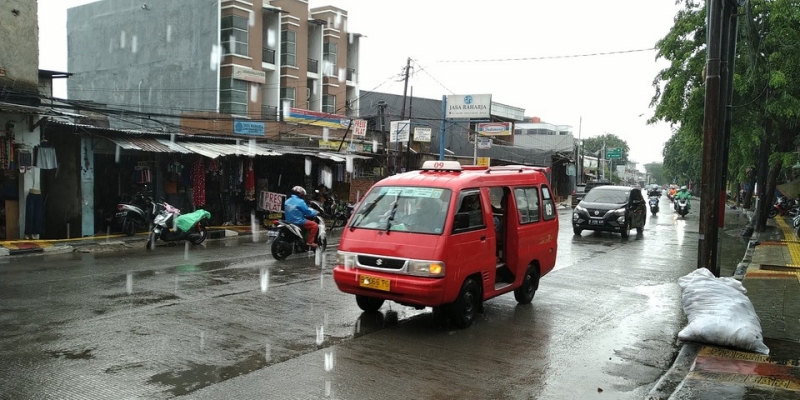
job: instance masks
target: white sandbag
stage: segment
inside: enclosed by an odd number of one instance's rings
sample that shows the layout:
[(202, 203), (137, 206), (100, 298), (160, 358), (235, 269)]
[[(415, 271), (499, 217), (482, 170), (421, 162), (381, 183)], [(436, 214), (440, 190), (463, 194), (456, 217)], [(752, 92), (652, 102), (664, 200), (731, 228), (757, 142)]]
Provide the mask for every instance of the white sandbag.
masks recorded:
[(698, 342), (735, 348), (769, 355), (769, 349), (764, 343), (760, 321), (749, 298), (745, 295), (746, 290), (739, 281), (732, 278), (716, 278), (707, 268), (700, 268), (680, 278), (678, 282), (682, 290), (682, 302), (684, 311), (688, 319), (688, 325), (677, 334), (680, 340)]

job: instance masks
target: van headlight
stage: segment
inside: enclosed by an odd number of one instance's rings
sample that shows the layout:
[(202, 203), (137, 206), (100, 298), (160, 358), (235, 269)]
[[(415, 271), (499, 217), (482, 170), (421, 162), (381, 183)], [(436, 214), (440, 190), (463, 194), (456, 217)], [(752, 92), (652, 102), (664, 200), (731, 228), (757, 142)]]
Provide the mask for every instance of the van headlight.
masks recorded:
[(621, 208), (614, 210), (614, 214), (615, 213), (623, 215), (626, 213), (626, 208), (622, 207), (624, 208)]
[(410, 260), (408, 264), (407, 272), (411, 275), (434, 277), (440, 277), (445, 275), (445, 266), (443, 262), (437, 261), (424, 261)]
[(587, 210), (583, 207), (579, 205), (578, 204), (575, 208), (576, 211), (586, 212)]
[(352, 253), (337, 251), (337, 257), (336, 264), (341, 265), (348, 269), (355, 267), (356, 255)]

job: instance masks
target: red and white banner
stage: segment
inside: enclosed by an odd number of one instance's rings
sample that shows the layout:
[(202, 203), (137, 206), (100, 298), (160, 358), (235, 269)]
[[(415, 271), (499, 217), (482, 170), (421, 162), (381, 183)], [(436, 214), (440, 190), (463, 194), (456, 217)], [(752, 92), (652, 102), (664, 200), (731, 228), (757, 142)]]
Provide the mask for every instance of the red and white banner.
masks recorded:
[(284, 203), (285, 195), (278, 193), (264, 191), (260, 191), (259, 196), (258, 207), (265, 211), (274, 212), (281, 212), (283, 203)]

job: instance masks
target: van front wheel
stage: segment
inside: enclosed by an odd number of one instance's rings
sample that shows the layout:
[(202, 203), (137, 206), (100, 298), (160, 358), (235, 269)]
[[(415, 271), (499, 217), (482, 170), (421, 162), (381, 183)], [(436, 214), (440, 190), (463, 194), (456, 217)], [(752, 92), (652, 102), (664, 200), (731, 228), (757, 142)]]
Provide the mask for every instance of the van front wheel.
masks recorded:
[(481, 300), (479, 287), (472, 278), (465, 281), (457, 298), (451, 309), (453, 322), (458, 327), (463, 329), (469, 327), (473, 322), (477, 313)]
[(384, 303), (384, 299), (377, 298), (360, 295), (356, 295), (356, 300), (357, 304), (363, 311), (371, 313), (377, 312)]
[(529, 266), (523, 279), (522, 285), (514, 291), (514, 295), (519, 304), (529, 304), (534, 297), (538, 284), (539, 277), (534, 267)]

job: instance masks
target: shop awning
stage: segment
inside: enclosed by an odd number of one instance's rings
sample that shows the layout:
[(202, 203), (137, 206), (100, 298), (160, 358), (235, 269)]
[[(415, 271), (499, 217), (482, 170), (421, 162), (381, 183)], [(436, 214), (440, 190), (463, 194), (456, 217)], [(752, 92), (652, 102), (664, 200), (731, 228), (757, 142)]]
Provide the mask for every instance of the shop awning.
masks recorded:
[(192, 152), (168, 140), (150, 138), (128, 137), (108, 137), (108, 139), (122, 148), (128, 150), (134, 150), (159, 153), (181, 153), (185, 154)]
[(180, 146), (184, 147), (192, 152), (202, 155), (209, 158), (217, 158), (223, 156), (235, 155), (250, 156), (278, 156), (283, 154), (272, 150), (271, 150), (256, 144), (254, 145), (209, 143), (191, 142), (179, 142)]

